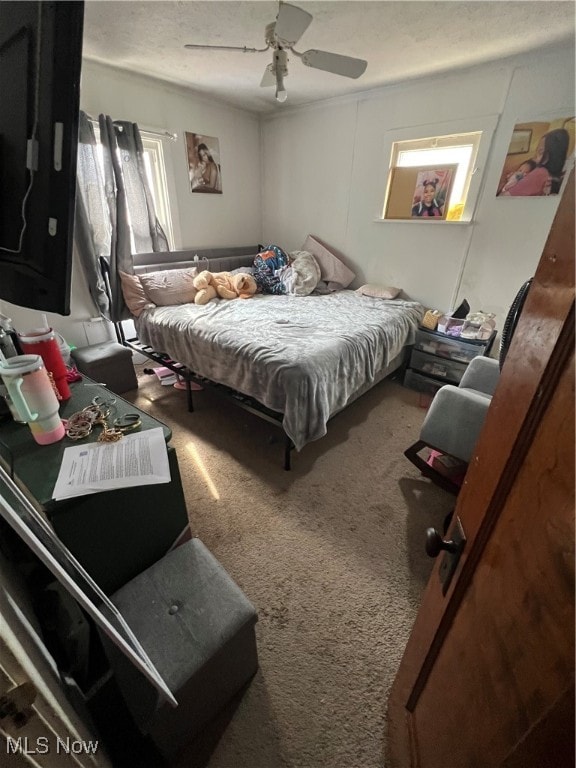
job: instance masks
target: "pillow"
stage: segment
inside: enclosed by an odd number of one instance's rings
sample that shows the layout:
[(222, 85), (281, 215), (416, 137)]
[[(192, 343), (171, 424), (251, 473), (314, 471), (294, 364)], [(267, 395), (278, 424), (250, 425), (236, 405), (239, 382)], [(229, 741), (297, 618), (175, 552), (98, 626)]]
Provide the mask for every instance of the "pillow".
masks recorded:
[(320, 280), (317, 285), (313, 293), (319, 295), (324, 295), (328, 294), (332, 292), (329, 288), (327, 283), (321, 280)]
[(376, 284), (370, 284), (370, 283), (362, 286), (355, 291), (357, 294), (364, 295), (375, 298), (392, 299), (396, 298), (400, 293), (402, 289), (394, 287), (388, 287)]
[(154, 306), (145, 294), (143, 287), (138, 276), (119, 271), (121, 283), (121, 288), (126, 305), (132, 314), (137, 318), (145, 308)]
[(310, 252), (315, 258), (321, 270), (321, 280), (326, 282), (330, 291), (339, 290), (347, 287), (355, 279), (355, 274), (333, 253), (324, 245), (312, 235), (309, 235), (303, 245), (301, 250)]
[(240, 274), (248, 274), (252, 275), (254, 273), (254, 269), (253, 266), (249, 266), (245, 267), (241, 267), (234, 269), (229, 272), (229, 274), (233, 275)]
[(193, 280), (197, 273), (197, 267), (183, 269), (163, 270), (141, 274), (139, 278), (148, 299), (158, 306), (167, 306), (194, 302), (197, 291), (193, 284)]
[(320, 267), (311, 253), (304, 251), (294, 251), (289, 254), (291, 261), (290, 265), (284, 268), (280, 274), (280, 278), (286, 288), (286, 293), (298, 296), (307, 296), (313, 292), (317, 285), (320, 279)]

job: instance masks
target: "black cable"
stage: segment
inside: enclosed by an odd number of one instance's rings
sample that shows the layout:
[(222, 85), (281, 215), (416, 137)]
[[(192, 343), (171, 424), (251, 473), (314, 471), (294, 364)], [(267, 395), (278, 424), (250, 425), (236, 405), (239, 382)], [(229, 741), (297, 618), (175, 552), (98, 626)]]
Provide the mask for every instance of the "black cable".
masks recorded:
[(505, 321), (501, 337), (499, 356), (499, 366), (501, 370), (507, 354), (512, 338), (529, 290), (533, 278), (529, 278), (521, 287), (515, 297), (509, 311)]

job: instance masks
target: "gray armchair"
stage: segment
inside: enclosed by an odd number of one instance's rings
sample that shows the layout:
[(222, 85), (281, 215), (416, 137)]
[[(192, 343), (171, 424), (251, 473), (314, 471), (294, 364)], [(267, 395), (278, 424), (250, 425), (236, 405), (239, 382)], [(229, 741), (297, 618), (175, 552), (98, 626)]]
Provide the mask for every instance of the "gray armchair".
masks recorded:
[(499, 360), (481, 356), (474, 358), (466, 369), (458, 386), (445, 385), (438, 390), (427, 413), (420, 432), (420, 439), (403, 453), (423, 474), (448, 491), (458, 493), (460, 486), (439, 472), (420, 455), (425, 447), (460, 460), (466, 464), (470, 462), (498, 381), (501, 367), (504, 363), (512, 337), (532, 282), (531, 277), (521, 287), (515, 297), (509, 310), (503, 327), (500, 345)]
[(487, 357), (479, 356), (471, 361), (458, 386), (446, 385), (440, 388), (433, 399), (420, 431), (420, 439), (403, 453), (423, 474), (445, 489), (455, 493), (459, 491), (459, 486), (448, 477), (441, 474), (430, 465), (420, 454), (424, 448), (431, 448), (468, 464), (472, 456), (494, 392), (499, 378), (500, 369), (498, 360)]

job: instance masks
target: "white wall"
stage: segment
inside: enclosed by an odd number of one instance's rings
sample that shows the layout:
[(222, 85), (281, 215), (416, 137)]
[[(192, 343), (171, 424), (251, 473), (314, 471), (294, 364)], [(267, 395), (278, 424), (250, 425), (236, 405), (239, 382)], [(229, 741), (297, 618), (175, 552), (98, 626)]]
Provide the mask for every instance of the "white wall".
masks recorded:
[[(542, 116), (574, 115), (574, 49), (568, 47), (555, 51), (540, 52), (457, 73), (402, 84), (343, 99), (286, 111), (263, 121), (263, 239), (289, 250), (299, 248), (310, 231), (340, 251), (358, 275), (357, 282), (377, 282), (402, 287), (407, 294), (428, 306), (445, 310), (466, 297), (473, 309), (497, 312), (500, 327), (519, 286), (535, 271), (560, 198), (496, 198), (495, 193), (514, 123)], [(473, 223), (377, 221), (382, 211), (391, 142), (407, 127), (491, 118), (497, 126), (485, 167), (479, 170), (483, 177)]]
[[(94, 118), (100, 113), (108, 114), (114, 119), (127, 119), (138, 123), (141, 128), (162, 129), (179, 134), (176, 142), (164, 140), (165, 161), (172, 177), (169, 181), (176, 248), (247, 245), (260, 242), (261, 232), (261, 190), (260, 123), (256, 115), (195, 94), (191, 91), (85, 60), (82, 68), (81, 107)], [(64, 335), (68, 342), (81, 346), (114, 336), (108, 323), (89, 323), (97, 313), (89, 294), (81, 265), (75, 259), (72, 281), (71, 315), (67, 317), (48, 314), (49, 323)], [(184, 131), (218, 137), (222, 167), (223, 195), (192, 195), (189, 186)], [(15, 327), (20, 330), (38, 326), (39, 314), (2, 301), (0, 309), (14, 320)]]
[[(81, 107), (95, 118), (101, 111), (116, 119), (128, 119), (138, 123), (141, 128), (163, 129), (179, 134), (176, 142), (164, 141), (165, 159), (173, 170), (177, 208), (173, 213), (177, 239), (176, 248), (245, 245), (258, 242), (261, 227), (260, 194), (260, 125), (256, 115), (198, 95), (191, 91), (142, 76), (136, 75), (84, 60), (82, 74)], [(223, 195), (192, 194), (189, 185), (184, 132), (191, 132), (217, 137), (219, 141), (222, 170)]]

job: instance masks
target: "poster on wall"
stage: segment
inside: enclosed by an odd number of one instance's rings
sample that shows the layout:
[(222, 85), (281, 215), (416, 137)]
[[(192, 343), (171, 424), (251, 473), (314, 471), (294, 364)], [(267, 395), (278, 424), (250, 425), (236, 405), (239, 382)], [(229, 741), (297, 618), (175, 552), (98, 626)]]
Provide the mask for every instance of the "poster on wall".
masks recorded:
[(449, 196), (453, 181), (456, 166), (447, 166), (439, 168), (424, 168), (418, 169), (414, 191), (411, 212), (411, 218), (436, 218), (445, 219), (447, 213)]
[(575, 116), (519, 123), (515, 125), (512, 135), (496, 193), (498, 197), (541, 196), (558, 195), (574, 152), (575, 140)]
[(448, 212), (450, 194), (457, 168), (456, 164), (439, 166), (397, 167), (391, 170), (385, 214), (386, 219), (445, 220)]
[(218, 138), (189, 132), (185, 132), (186, 149), (191, 193), (222, 194), (222, 182), (219, 143)]

